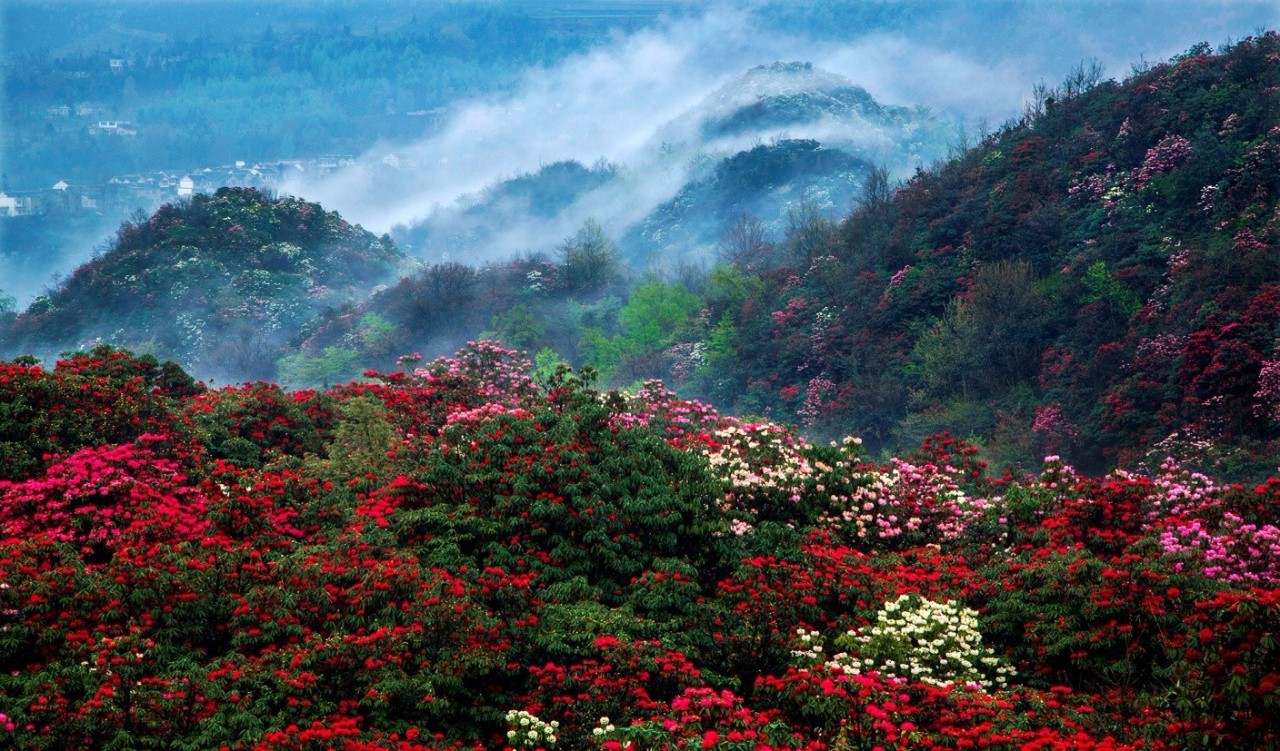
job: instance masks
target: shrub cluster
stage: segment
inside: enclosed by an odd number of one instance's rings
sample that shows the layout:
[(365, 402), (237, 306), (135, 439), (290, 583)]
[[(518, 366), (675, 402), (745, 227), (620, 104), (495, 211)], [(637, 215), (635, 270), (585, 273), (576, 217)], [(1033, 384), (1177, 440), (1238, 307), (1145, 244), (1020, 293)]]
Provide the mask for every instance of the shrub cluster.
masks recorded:
[[(150, 363), (110, 349), (48, 373), (28, 363), (4, 363), (5, 387), (29, 403), (60, 382), (62, 407), (86, 419), (37, 459), (22, 442), (27, 468), (0, 483), (0, 745), (22, 749), (426, 750), (504, 748), (703, 749), (1042, 748), (1265, 748), (1280, 745), (1280, 669), (1276, 662), (1280, 601), (1267, 546), (1279, 521), (1280, 478), (1249, 486), (1220, 483), (1167, 461), (1157, 473), (1087, 477), (1056, 459), (1026, 478), (987, 476), (964, 443), (938, 436), (910, 457), (881, 464), (866, 460), (856, 441), (814, 446), (782, 426), (735, 420), (650, 384), (631, 394), (597, 391), (589, 377), (564, 369), (532, 378), (533, 365), (493, 342), (482, 342), (410, 372), (379, 374), (319, 394), (248, 385), (210, 391), (123, 376)], [(856, 496), (877, 517), (923, 520), (898, 536), (863, 535), (842, 515)], [(131, 402), (140, 418), (129, 433), (94, 419), (98, 405)]]

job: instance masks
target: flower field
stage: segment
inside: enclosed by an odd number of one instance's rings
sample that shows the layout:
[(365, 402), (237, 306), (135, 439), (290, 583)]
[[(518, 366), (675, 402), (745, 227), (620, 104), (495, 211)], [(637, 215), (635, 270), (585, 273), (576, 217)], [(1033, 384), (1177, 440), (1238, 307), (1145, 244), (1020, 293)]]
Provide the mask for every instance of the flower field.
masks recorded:
[(379, 374), (326, 391), (285, 391), (266, 382), (209, 390), (172, 365), (105, 347), (69, 356), (48, 370), (25, 358), (0, 364), (0, 747), (22, 749), (440, 750), (447, 749), (1167, 749), (1280, 747), (1280, 477), (1249, 485), (1225, 484), (1167, 462), (1147, 472), (1084, 476), (1053, 456), (1031, 477), (991, 476), (970, 446), (944, 435), (891, 462), (870, 459), (856, 439), (812, 446), (787, 427), (727, 417), (651, 382), (631, 393), (597, 391), (589, 375), (533, 367), (516, 353), (484, 340), (411, 372)]

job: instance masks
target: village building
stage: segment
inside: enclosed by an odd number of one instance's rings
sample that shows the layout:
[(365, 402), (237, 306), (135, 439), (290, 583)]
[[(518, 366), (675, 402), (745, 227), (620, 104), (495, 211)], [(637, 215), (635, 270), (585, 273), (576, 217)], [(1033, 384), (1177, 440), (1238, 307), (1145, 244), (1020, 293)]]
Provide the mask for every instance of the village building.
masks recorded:
[(36, 203), (30, 193), (24, 192), (16, 192), (12, 194), (0, 191), (0, 215), (12, 217), (30, 215), (37, 213), (35, 209)]

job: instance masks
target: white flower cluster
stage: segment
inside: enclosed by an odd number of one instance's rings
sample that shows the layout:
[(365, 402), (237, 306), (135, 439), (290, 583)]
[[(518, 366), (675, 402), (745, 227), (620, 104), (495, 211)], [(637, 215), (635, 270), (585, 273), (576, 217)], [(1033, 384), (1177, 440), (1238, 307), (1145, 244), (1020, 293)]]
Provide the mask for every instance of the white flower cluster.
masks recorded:
[(764, 423), (733, 425), (715, 432), (713, 437), (720, 446), (716, 449), (704, 449), (703, 453), (707, 458), (713, 472), (728, 482), (730, 489), (727, 500), (729, 505), (742, 500), (758, 500), (768, 495), (785, 496), (793, 502), (798, 501), (805, 482), (813, 473), (813, 468), (801, 452), (801, 446), (793, 443), (788, 432), (779, 426)]
[(801, 648), (792, 650), (791, 654), (795, 657), (811, 663), (821, 662), (823, 658), (822, 654), (824, 649), (819, 639), (820, 634), (816, 631), (808, 631), (803, 628), (798, 628), (795, 633)]
[(610, 719), (606, 716), (599, 719), (598, 726), (592, 730), (593, 735), (599, 737), (607, 734), (612, 733), (616, 730), (616, 726), (611, 723)]
[(861, 632), (851, 631), (837, 639), (837, 644), (848, 651), (837, 654), (827, 664), (853, 674), (874, 670), (939, 687), (955, 685), (975, 690), (1006, 687), (1008, 678), (1016, 674), (1014, 667), (1001, 663), (990, 648), (984, 648), (977, 624), (977, 613), (957, 602), (928, 600), (916, 594), (906, 594), (883, 605), (877, 615), (875, 624)]
[(509, 710), (506, 715), (506, 720), (513, 728), (506, 733), (508, 741), (514, 748), (547, 748), (554, 747), (557, 741), (558, 721), (547, 723), (526, 711)]

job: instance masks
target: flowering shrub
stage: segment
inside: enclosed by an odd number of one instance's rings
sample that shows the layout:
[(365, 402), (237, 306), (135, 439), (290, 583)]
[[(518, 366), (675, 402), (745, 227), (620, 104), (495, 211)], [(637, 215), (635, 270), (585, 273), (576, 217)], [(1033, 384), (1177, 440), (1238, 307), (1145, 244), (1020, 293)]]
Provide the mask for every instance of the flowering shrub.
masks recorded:
[[(1016, 673), (1011, 667), (1001, 664), (990, 648), (984, 648), (977, 626), (977, 613), (956, 602), (936, 602), (911, 593), (882, 604), (872, 625), (860, 631), (850, 631), (836, 639), (836, 645), (849, 651), (833, 655), (828, 665), (852, 674), (876, 671), (939, 687), (955, 685), (978, 690), (1006, 687), (1008, 677)], [(813, 636), (801, 630), (799, 640), (809, 646), (807, 651), (800, 654), (815, 658), (821, 654), (820, 645), (812, 645)]]
[(862, 472), (860, 485), (847, 497), (831, 499), (841, 504), (838, 515), (831, 520), (849, 539), (863, 540), (870, 544), (898, 547), (916, 544), (925, 539), (946, 542), (957, 540), (975, 522), (983, 517), (989, 502), (981, 498), (970, 498), (959, 486), (966, 479), (962, 471), (948, 464), (940, 467), (932, 462), (919, 465), (894, 458), (889, 468)]
[(76, 352), (58, 361), (50, 372), (32, 362), (0, 363), (0, 455), (0, 479), (18, 480), (43, 472), (54, 455), (66, 455), (83, 448), (127, 443), (146, 433), (162, 434), (174, 431), (171, 398), (192, 396), (202, 390), (173, 362), (159, 363), (151, 356), (140, 357), (103, 345), (86, 352)]
[(1222, 579), (1234, 583), (1254, 583), (1269, 586), (1280, 586), (1280, 527), (1270, 524), (1259, 525), (1245, 522), (1240, 516), (1228, 512), (1223, 514), (1223, 521), (1218, 529), (1210, 530), (1199, 520), (1171, 523), (1160, 537), (1161, 546), (1166, 553), (1176, 555), (1193, 551), (1200, 558), (1205, 576)]
[(642, 749), (722, 749), (729, 751), (764, 748), (817, 750), (820, 746), (814, 741), (807, 741), (778, 720), (775, 712), (757, 712), (743, 705), (742, 699), (731, 692), (706, 689), (689, 689), (671, 701), (669, 710), (646, 721), (640, 721), (626, 727), (613, 726), (608, 717), (601, 718), (594, 747), (609, 751), (638, 751)]
[(1170, 172), (1178, 168), (1194, 151), (1189, 141), (1178, 135), (1172, 135), (1164, 138), (1148, 150), (1141, 166), (1134, 170), (1130, 176), (1134, 189), (1141, 189), (1147, 185), (1154, 176)]
[[(776, 424), (736, 421), (651, 383), (632, 394), (603, 393), (567, 370), (533, 383), (511, 352), (485, 343), (422, 369), (316, 393), (252, 386), (155, 398), (157, 425), (169, 429), (45, 458), (42, 473), (0, 482), (0, 738), (22, 749), (149, 747), (368, 751), (509, 748), (1110, 748), (1176, 749), (1201, 743), (1261, 749), (1279, 744), (1280, 673), (1275, 668), (1278, 479), (1252, 486), (1228, 485), (1168, 460), (1155, 470), (1088, 477), (1052, 456), (1037, 477), (988, 479), (970, 446), (943, 435), (907, 458), (869, 464), (857, 439), (815, 446)], [(66, 410), (88, 410), (138, 386), (130, 378), (66, 392)]]
[(711, 444), (703, 450), (713, 473), (726, 484), (725, 507), (743, 509), (757, 516), (786, 519), (790, 517), (786, 507), (798, 505), (805, 481), (813, 475), (813, 469), (792, 434), (776, 425), (745, 423), (726, 427), (711, 434)]
[(67, 543), (88, 560), (99, 563), (121, 545), (166, 539), (180, 540), (201, 534), (209, 526), (203, 516), (205, 500), (196, 489), (183, 486), (184, 479), (174, 462), (153, 456), (147, 449), (128, 444), (84, 449), (51, 466), (43, 477), (17, 483), (0, 480), (0, 536), (23, 537), (46, 535), (53, 540)]
[(557, 742), (556, 732), (560, 724), (556, 721), (545, 722), (526, 711), (510, 710), (506, 715), (506, 720), (512, 729), (507, 732), (508, 743), (514, 748), (550, 748), (555, 746)]

